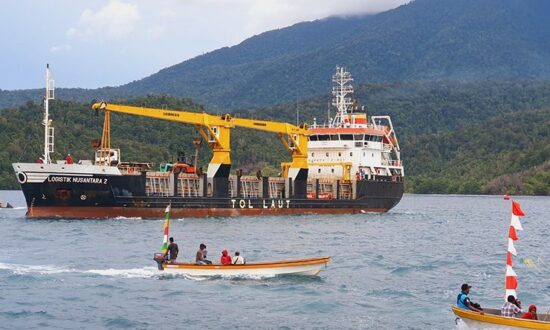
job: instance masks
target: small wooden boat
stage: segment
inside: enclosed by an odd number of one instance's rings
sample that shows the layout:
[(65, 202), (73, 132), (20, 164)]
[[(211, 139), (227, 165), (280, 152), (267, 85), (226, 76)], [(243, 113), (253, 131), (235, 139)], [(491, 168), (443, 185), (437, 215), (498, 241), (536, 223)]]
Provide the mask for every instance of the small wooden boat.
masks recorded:
[(154, 259), (157, 263), (159, 269), (169, 273), (184, 274), (190, 276), (204, 277), (209, 276), (266, 276), (289, 275), (300, 275), (313, 276), (318, 275), (321, 270), (326, 267), (326, 264), (330, 261), (330, 257), (322, 257), (314, 258), (273, 261), (258, 262), (235, 265), (224, 265), (220, 264), (202, 265), (198, 265), (194, 263), (179, 262), (173, 263), (168, 263), (164, 258), (162, 253), (156, 253)]
[(484, 308), (484, 314), (479, 313), (462, 309), (452, 305), (452, 309), (455, 315), (463, 320), (470, 329), (485, 329), (489, 330), (491, 329), (500, 330), (504, 329), (508, 330), (517, 329), (550, 329), (550, 318), (548, 314), (544, 315), (539, 315), (539, 320), (532, 320), (508, 317), (501, 316), (500, 309), (490, 309)]
[[(508, 330), (515, 329), (550, 329), (550, 314), (538, 315), (538, 320), (520, 319), (521, 315), (515, 315), (515, 317), (506, 317), (501, 315), (501, 309), (483, 308), (483, 314), (477, 312), (463, 309), (456, 306), (452, 306), (453, 313), (467, 324), (470, 329), (504, 329)], [(513, 257), (517, 253), (514, 242), (518, 240), (517, 231), (524, 230), (519, 218), (525, 215), (518, 202), (512, 200), (512, 211), (508, 235), (508, 242), (506, 262), (505, 283), (505, 297), (514, 296), (512, 297), (517, 298), (516, 290), (518, 285), (517, 275), (513, 269)]]
[(3, 201), (0, 201), (0, 208), (13, 208), (13, 207), (9, 202), (5, 205), (1, 202)]

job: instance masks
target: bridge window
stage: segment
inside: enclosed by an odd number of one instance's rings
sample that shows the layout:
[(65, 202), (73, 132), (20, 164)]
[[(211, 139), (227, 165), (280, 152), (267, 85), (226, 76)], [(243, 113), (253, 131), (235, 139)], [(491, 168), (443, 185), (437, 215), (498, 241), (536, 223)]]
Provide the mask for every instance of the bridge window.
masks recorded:
[(341, 134), (340, 136), (341, 140), (353, 140), (353, 135), (349, 134)]
[(339, 136), (336, 134), (334, 135), (330, 135), (331, 142), (332, 141), (337, 141), (339, 140)]
[(329, 136), (327, 135), (319, 135), (318, 138), (319, 141), (327, 141), (329, 140)]
[(318, 141), (318, 136), (316, 135), (312, 135), (307, 138), (311, 141)]
[(338, 156), (341, 157), (341, 152), (338, 152)]
[(326, 156), (327, 157), (329, 157), (329, 153), (327, 151)]
[(355, 134), (354, 136), (354, 140), (362, 140), (364, 139), (364, 135), (362, 134)]

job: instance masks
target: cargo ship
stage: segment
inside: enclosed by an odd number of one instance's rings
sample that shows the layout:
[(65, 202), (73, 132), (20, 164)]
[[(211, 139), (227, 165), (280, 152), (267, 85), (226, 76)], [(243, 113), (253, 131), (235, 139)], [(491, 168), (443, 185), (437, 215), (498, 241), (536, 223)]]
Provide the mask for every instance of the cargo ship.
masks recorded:
[[(390, 116), (368, 116), (364, 108), (358, 106), (353, 97), (353, 77), (344, 68), (338, 66), (333, 77), (332, 104), (336, 112), (324, 124), (313, 123), (298, 126), (282, 122), (258, 120), (177, 110), (146, 108), (100, 102), (93, 103), (91, 110), (104, 113), (102, 138), (94, 143), (94, 159), (74, 162), (70, 158), (53, 161), (51, 157), (54, 151), (54, 130), (49, 112), (49, 101), (54, 99), (54, 86), (48, 66), (46, 72), (46, 91), (44, 99), (44, 153), (35, 163), (14, 163), (13, 168), (26, 200), (28, 218), (158, 218), (169, 203), (174, 217), (215, 217), (259, 215), (318, 214), (336, 214), (386, 212), (400, 202), (404, 191), (404, 172), (398, 140)], [(120, 149), (111, 147), (110, 116), (112, 112), (195, 125), (202, 138), (191, 141), (198, 149), (203, 142), (212, 150), (213, 156), (205, 173), (197, 166), (196, 157), (179, 156), (177, 161), (156, 167), (152, 163), (122, 162)], [(254, 175), (243, 175), (242, 170), (231, 171), (231, 131), (235, 126), (274, 133), (289, 152), (291, 162), (282, 162), (280, 175), (276, 177), (263, 176), (260, 171)]]

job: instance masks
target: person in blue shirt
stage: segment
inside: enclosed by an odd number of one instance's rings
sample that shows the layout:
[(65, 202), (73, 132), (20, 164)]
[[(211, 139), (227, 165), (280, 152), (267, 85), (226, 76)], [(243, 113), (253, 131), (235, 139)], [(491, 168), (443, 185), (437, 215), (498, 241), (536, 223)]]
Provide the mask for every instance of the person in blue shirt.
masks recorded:
[(462, 284), (461, 288), (461, 292), (457, 297), (457, 307), (461, 308), (461, 309), (474, 311), (483, 314), (483, 311), (480, 305), (471, 302), (469, 297), (467, 296), (469, 295), (471, 286), (467, 284)]

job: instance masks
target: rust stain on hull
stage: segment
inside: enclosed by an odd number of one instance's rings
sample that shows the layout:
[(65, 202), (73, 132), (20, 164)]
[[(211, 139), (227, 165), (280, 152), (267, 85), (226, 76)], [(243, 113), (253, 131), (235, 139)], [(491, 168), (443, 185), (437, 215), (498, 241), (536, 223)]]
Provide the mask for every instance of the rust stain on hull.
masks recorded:
[[(150, 219), (159, 219), (163, 218), (165, 208), (142, 208), (120, 207), (110, 207), (106, 208), (100, 207), (34, 207), (27, 212), (27, 218), (59, 218), (82, 219), (114, 218), (119, 217)], [(255, 209), (202, 208), (191, 208), (183, 209), (171, 208), (171, 214), (172, 218), (191, 217), (203, 218), (204, 217), (220, 217), (251, 216), (270, 215), (275, 216), (279, 215), (318, 214), (354, 214), (367, 212), (382, 213), (387, 211), (387, 209), (377, 208), (319, 208), (315, 209), (311, 208)]]

